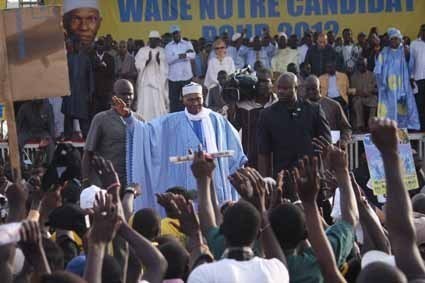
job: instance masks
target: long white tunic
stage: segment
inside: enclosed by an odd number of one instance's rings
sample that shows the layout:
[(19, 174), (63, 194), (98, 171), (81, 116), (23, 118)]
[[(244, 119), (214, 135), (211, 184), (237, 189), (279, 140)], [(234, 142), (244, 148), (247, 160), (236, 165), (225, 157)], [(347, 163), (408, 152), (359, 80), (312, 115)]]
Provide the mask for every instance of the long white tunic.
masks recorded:
[[(169, 106), (168, 89), (168, 83), (167, 79), (168, 73), (168, 66), (165, 55), (164, 49), (160, 47), (153, 49), (147, 46), (140, 49), (135, 58), (136, 62), (135, 62), (138, 73), (137, 86), (137, 113), (141, 115), (147, 121), (148, 121), (168, 113)], [(153, 56), (148, 65), (145, 64), (148, 61), (150, 52)], [(159, 59), (160, 63), (157, 62), (157, 55), (159, 52)]]

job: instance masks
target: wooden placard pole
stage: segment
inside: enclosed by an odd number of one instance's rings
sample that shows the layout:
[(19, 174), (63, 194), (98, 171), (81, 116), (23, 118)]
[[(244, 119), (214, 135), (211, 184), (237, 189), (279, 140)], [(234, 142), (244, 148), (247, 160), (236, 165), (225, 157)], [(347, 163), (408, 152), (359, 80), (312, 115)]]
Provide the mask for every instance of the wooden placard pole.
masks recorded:
[(8, 129), (8, 135), (9, 155), (12, 172), (13, 182), (20, 182), (22, 177), (21, 173), (20, 158), (20, 153), (19, 149), (15, 117), (11, 79), (9, 72), (9, 68), (7, 54), (6, 38), (4, 14), (0, 10), (0, 68), (3, 68), (2, 77), (0, 77), (0, 91), (2, 91), (5, 99), (4, 103), (6, 108), (6, 117)]

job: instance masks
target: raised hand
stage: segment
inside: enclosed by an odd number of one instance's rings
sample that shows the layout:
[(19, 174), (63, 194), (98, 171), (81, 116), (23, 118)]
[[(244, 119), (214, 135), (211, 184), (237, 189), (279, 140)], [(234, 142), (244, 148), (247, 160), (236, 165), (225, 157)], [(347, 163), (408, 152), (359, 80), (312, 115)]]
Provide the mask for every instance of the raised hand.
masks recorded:
[(93, 225), (89, 233), (89, 242), (92, 244), (107, 244), (113, 240), (120, 225), (121, 221), (118, 216), (117, 206), (112, 202), (112, 196), (108, 194), (102, 194), (100, 193), (96, 195), (96, 200), (94, 206), (94, 210)]
[(21, 242), (26, 244), (27, 247), (35, 248), (39, 248), (41, 245), (42, 236), (38, 222), (32, 221), (26, 221), (22, 222), (22, 227), (20, 231), (20, 234)]
[(124, 101), (116, 96), (113, 96), (112, 99), (112, 106), (115, 111), (121, 116), (123, 117), (127, 117), (131, 114), (131, 110), (129, 109)]
[(386, 119), (380, 118), (374, 118), (369, 122), (369, 126), (372, 140), (375, 145), (381, 153), (397, 153), (398, 143), (397, 128), (397, 124), (395, 121), (385, 118)]
[(111, 161), (106, 161), (103, 157), (99, 156), (94, 156), (91, 162), (92, 165), (95, 171), (99, 177), (101, 181), (103, 188), (107, 190), (108, 192), (109, 193), (114, 194), (118, 192), (119, 192), (120, 188), (121, 185), (117, 174), (113, 166)]
[(207, 177), (212, 178), (212, 175), (214, 170), (216, 166), (214, 160), (208, 157), (202, 150), (202, 146), (200, 145), (197, 152), (195, 152), (194, 156), (194, 160), (191, 166), (192, 174), (193, 172), (194, 177), (198, 179), (198, 178)]
[(40, 227), (38, 222), (34, 221), (25, 221), (22, 223), (22, 227), (20, 231), (20, 246), (25, 256), (25, 259), (34, 267), (37, 272), (42, 273), (50, 273), (50, 268), (46, 258), (42, 243), (42, 236)]
[(241, 197), (250, 202), (258, 209), (260, 213), (266, 211), (266, 185), (262, 177), (258, 171), (252, 168), (247, 167), (241, 169), (236, 173), (228, 177), (232, 184), (236, 189), (241, 196)]
[(348, 170), (348, 162), (346, 152), (335, 146), (331, 145), (329, 145), (327, 151), (326, 162), (329, 169), (333, 172), (349, 171)]
[(178, 229), (183, 233), (188, 236), (194, 236), (200, 233), (200, 223), (197, 215), (195, 211), (193, 201), (187, 201), (183, 196), (179, 195), (173, 195), (173, 199), (178, 209), (178, 217), (180, 224), (179, 226), (175, 225), (176, 224), (171, 223), (174, 227)]
[(238, 193), (243, 199), (248, 200), (252, 198), (254, 193), (254, 189), (253, 185), (249, 180), (242, 172), (243, 169), (241, 169), (236, 172), (228, 177), (228, 178), (230, 182), (235, 188)]
[(289, 170), (283, 170), (278, 174), (277, 183), (278, 187), (282, 190), (283, 196), (283, 198), (288, 199), (292, 202), (293, 202), (299, 199), (297, 189), (297, 185), (294, 171), (290, 172)]
[(326, 157), (328, 152), (328, 148), (331, 144), (322, 136), (318, 137), (320, 138), (313, 138), (313, 139), (312, 143), (315, 149), (322, 157)]
[(319, 193), (320, 185), (318, 170), (318, 161), (317, 157), (310, 158), (306, 156), (302, 159), (299, 160), (297, 168), (295, 170), (295, 177), (297, 185), (298, 194), (302, 202), (306, 204), (314, 204), (316, 201), (318, 193)]
[(175, 195), (172, 193), (166, 193), (162, 194), (156, 194), (157, 199), (157, 203), (163, 207), (167, 212), (167, 215), (171, 216), (169, 217), (175, 216), (176, 218), (179, 214), (180, 213), (176, 203), (174, 200), (175, 199)]
[(269, 210), (274, 208), (278, 206), (283, 203), (283, 189), (282, 191), (283, 183), (283, 171), (279, 173), (277, 179), (277, 184), (276, 186), (271, 188), (270, 196), (268, 204), (268, 208)]

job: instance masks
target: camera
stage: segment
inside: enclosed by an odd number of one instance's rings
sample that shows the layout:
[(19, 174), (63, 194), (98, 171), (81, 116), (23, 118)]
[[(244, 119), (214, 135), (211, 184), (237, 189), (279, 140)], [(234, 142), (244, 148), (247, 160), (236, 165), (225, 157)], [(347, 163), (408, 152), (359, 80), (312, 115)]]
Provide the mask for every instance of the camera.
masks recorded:
[(250, 99), (255, 96), (256, 92), (256, 85), (258, 80), (255, 74), (252, 70), (250, 66), (246, 68), (238, 70), (234, 73), (229, 75), (225, 82), (223, 84), (223, 89), (222, 94), (224, 101), (228, 104), (232, 104), (237, 102), (246, 100)]

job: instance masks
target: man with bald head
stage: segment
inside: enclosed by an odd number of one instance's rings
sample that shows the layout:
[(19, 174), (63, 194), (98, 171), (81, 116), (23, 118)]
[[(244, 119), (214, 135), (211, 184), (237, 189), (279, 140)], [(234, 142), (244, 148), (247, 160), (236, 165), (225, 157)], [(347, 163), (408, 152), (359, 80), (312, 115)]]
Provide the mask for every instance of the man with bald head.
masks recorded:
[(327, 37), (325, 33), (319, 33), (317, 40), (316, 45), (313, 46), (308, 50), (305, 58), (305, 62), (311, 65), (311, 72), (317, 76), (323, 75), (326, 71), (326, 64), (329, 62), (337, 61), (337, 55), (334, 49), (329, 45), (328, 46)]
[(330, 129), (324, 113), (320, 105), (306, 101), (299, 100), (297, 94), (297, 77), (291, 73), (284, 73), (277, 79), (277, 89), (279, 101), (268, 108), (263, 110), (260, 116), (257, 128), (258, 156), (258, 163), (259, 169), (263, 176), (275, 176), (283, 169), (290, 169), (296, 165), (299, 159), (306, 155), (313, 155), (312, 138), (323, 136), (329, 141), (331, 141)]
[[(116, 111), (113, 107), (110, 109), (99, 113), (93, 118), (87, 138), (82, 161), (82, 174), (84, 186), (98, 183), (94, 176), (96, 176), (95, 172), (90, 172), (90, 163), (94, 154), (100, 155), (106, 160), (110, 160), (113, 164), (118, 174), (123, 188), (125, 188), (126, 182), (126, 164), (125, 160), (126, 144), (126, 122)], [(125, 102), (127, 108), (130, 109), (134, 96), (134, 88), (130, 81), (124, 79), (120, 79), (115, 82), (113, 90), (115, 96), (116, 96)], [(141, 118), (135, 114), (135, 117), (140, 120)]]
[(348, 143), (351, 139), (351, 126), (340, 104), (334, 100), (328, 97), (322, 95), (320, 91), (320, 84), (319, 80), (316, 76), (312, 75), (305, 80), (306, 98), (312, 102), (317, 103), (321, 106), (325, 114), (329, 124), (331, 131), (338, 131), (340, 134), (339, 144), (341, 149), (345, 150)]

